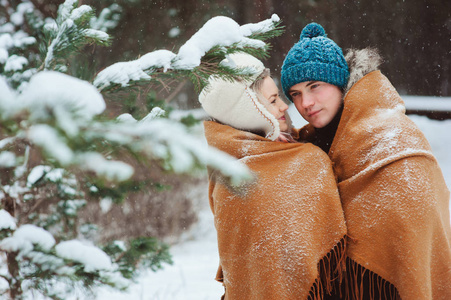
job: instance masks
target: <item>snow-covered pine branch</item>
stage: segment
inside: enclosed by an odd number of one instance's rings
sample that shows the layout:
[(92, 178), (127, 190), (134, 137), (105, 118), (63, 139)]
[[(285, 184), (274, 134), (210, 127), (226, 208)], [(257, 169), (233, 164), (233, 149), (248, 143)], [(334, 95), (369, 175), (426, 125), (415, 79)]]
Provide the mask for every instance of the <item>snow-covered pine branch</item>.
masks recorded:
[[(16, 229), (13, 219), (6, 211), (0, 209), (0, 216), (3, 216), (8, 222), (2, 221), (2, 229), (9, 229), (13, 233), (0, 241), (0, 250), (17, 255), (22, 271), (17, 279), (26, 280), (35, 274), (39, 272), (39, 276), (36, 280), (43, 280), (57, 277), (80, 278), (90, 274), (94, 281), (98, 281), (104, 284), (108, 284), (120, 289), (124, 289), (130, 284), (129, 280), (125, 279), (120, 272), (117, 265), (112, 262), (110, 257), (106, 253), (96, 246), (76, 240), (62, 241), (57, 243), (51, 233), (44, 229), (34, 225), (28, 224), (23, 225)], [(64, 289), (72, 289), (69, 285)], [(62, 280), (59, 280), (60, 284), (64, 284)], [(3, 275), (8, 279), (9, 275)]]
[(98, 17), (91, 18), (90, 23), (92, 29), (101, 30), (99, 31), (107, 32), (112, 29), (116, 28), (121, 18), (122, 8), (118, 4), (114, 3), (108, 7), (103, 9), (100, 13)]
[(57, 70), (65, 72), (66, 70), (64, 63), (71, 54), (77, 51), (86, 45), (92, 43), (103, 45), (108, 45), (110, 42), (110, 37), (106, 32), (97, 29), (91, 28), (91, 19), (95, 16), (92, 7), (85, 5), (77, 6), (78, 0), (66, 0), (63, 4), (59, 6), (57, 19), (47, 23), (44, 27), (44, 33), (46, 34), (48, 47), (47, 47), (44, 61), (41, 67), (46, 70)]
[[(224, 175), (229, 176), (235, 182), (248, 177), (247, 170), (231, 158), (227, 159), (225, 155), (221, 155), (214, 149), (207, 148), (197, 137), (189, 134), (184, 126), (172, 120), (158, 118), (162, 113), (150, 112), (148, 116), (139, 122), (96, 121), (94, 117), (104, 111), (105, 104), (99, 92), (87, 82), (55, 71), (43, 71), (33, 76), (23, 92), (19, 94), (9, 90), (5, 83), (1, 84), (5, 89), (5, 95), (9, 95), (4, 101), (0, 97), (0, 107), (4, 107), (4, 114), (10, 119), (16, 119), (20, 116), (28, 116), (20, 124), (17, 136), (42, 149), (48, 163), (53, 163), (65, 167), (73, 167), (92, 172), (105, 179), (112, 181), (129, 180), (134, 169), (126, 163), (105, 158), (102, 152), (110, 152), (105, 146), (115, 148), (120, 147), (149, 158), (164, 161), (166, 168), (178, 173), (189, 172), (203, 165), (219, 168), (226, 166)], [(99, 144), (97, 148), (92, 147)]]
[(8, 7), (9, 19), (5, 16), (0, 16), (0, 70), (3, 69), (3, 73), (8, 75), (8, 80), (12, 85), (17, 86), (22, 82), (29, 79), (36, 71), (34, 67), (35, 58), (26, 51), (27, 48), (36, 45), (37, 41), (35, 37), (29, 35), (26, 31), (22, 30), (25, 23), (26, 15), (31, 15), (33, 11), (33, 4), (26, 0), (19, 3), (15, 9)]
[[(116, 63), (100, 72), (92, 83), (101, 91), (111, 86), (117, 85), (124, 87), (140, 81), (148, 81), (159, 74), (186, 71), (193, 73), (198, 69), (207, 68), (201, 64), (211, 51), (216, 55), (215, 63), (216, 71), (220, 71), (219, 62), (229, 53), (238, 51), (249, 52), (257, 56), (264, 56), (268, 46), (263, 40), (281, 34), (280, 19), (275, 13), (271, 18), (255, 24), (246, 24), (241, 26), (230, 18), (222, 16), (212, 18), (182, 46), (177, 54), (167, 50), (159, 50), (149, 53), (134, 61)], [(223, 72), (225, 76), (230, 75), (245, 76), (249, 73), (227, 68)], [(209, 77), (200, 75), (205, 81)], [(208, 75), (214, 73), (211, 69)]]

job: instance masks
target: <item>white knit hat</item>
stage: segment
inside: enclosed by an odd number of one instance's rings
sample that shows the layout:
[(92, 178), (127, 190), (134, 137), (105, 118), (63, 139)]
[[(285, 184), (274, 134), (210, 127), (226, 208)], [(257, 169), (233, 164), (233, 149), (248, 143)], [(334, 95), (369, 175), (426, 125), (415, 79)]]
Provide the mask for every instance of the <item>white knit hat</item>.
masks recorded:
[(243, 53), (236, 53), (228, 56), (222, 63), (239, 68), (249, 68), (254, 74), (249, 81), (232, 81), (219, 78), (216, 76), (210, 76), (208, 86), (203, 89), (199, 96), (199, 101), (206, 112), (209, 116), (224, 124), (231, 126), (235, 128), (252, 132), (264, 132), (267, 139), (276, 140), (280, 133), (279, 122), (259, 101), (255, 92), (249, 87), (257, 78), (262, 73), (265, 68), (262, 62), (249, 54)]

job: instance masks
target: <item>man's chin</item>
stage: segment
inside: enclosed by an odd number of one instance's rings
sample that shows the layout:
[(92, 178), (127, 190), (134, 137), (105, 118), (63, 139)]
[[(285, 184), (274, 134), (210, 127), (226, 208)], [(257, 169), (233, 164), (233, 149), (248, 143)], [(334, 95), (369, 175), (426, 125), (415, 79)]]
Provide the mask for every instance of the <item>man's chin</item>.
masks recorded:
[(319, 129), (323, 128), (327, 125), (325, 125), (321, 122), (312, 122), (310, 123), (314, 128)]

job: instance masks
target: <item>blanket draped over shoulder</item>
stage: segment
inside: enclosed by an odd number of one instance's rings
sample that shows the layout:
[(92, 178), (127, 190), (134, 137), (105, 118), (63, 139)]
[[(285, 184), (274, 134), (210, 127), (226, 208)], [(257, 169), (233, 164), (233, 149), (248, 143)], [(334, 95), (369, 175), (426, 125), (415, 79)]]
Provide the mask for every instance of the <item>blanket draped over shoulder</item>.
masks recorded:
[(348, 230), (348, 237), (346, 255), (359, 267), (395, 286), (400, 298), (409, 300), (444, 299), (451, 299), (451, 267), (449, 197), (449, 192), (438, 164), (425, 137), (417, 127), (406, 115), (403, 101), (385, 76), (378, 71), (374, 71), (365, 76), (356, 83), (345, 96), (343, 114), (329, 154), (333, 163)]
[(238, 187), (230, 187), (218, 171), (209, 171), (209, 198), (217, 232), (220, 267), (216, 278), (226, 286), (224, 298), (229, 300), (278, 299), (308, 299), (321, 298), (336, 270), (331, 265), (331, 261), (339, 262), (344, 248), (344, 238), (346, 230), (342, 208), (330, 160), (325, 152), (311, 144), (273, 142), (260, 136), (211, 121), (206, 121), (204, 125), (206, 138), (209, 145), (217, 148), (235, 157), (249, 168), (255, 176), (255, 180)]

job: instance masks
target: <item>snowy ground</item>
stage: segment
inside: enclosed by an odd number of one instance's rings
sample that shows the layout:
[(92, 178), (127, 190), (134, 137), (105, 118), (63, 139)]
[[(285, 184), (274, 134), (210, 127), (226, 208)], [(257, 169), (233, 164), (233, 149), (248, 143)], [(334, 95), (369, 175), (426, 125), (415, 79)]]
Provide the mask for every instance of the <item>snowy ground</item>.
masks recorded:
[(131, 286), (128, 293), (120, 293), (107, 289), (102, 290), (98, 295), (98, 300), (117, 300), (121, 299), (136, 300), (202, 300), (220, 299), (223, 293), (223, 289), (222, 285), (214, 280), (219, 260), (217, 252), (216, 233), (213, 224), (213, 217), (206, 204), (204, 208), (200, 213), (199, 222), (192, 231), (192, 240), (186, 241), (171, 248), (174, 264), (166, 267), (161, 271), (155, 273), (150, 272), (141, 277), (136, 285)]

